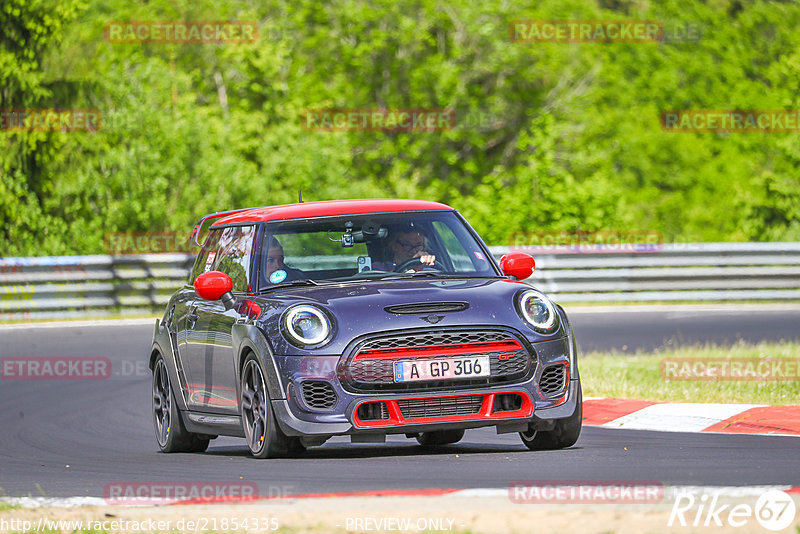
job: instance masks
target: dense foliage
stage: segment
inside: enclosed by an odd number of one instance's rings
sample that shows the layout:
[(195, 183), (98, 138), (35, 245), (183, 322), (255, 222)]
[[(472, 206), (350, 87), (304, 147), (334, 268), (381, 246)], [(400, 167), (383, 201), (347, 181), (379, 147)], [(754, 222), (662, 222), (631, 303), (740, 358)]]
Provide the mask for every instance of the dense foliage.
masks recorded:
[[(141, 5), (121, 0), (4, 0), (0, 9), (0, 109), (84, 108), (102, 110), (103, 126), (96, 132), (0, 132), (0, 256), (102, 253), (108, 232), (184, 232), (204, 213), (228, 208), (293, 202), (302, 188), (305, 200), (393, 196), (439, 200), (459, 208), (490, 244), (506, 244), (517, 230), (658, 230), (669, 238), (694, 241), (800, 240), (800, 136), (789, 133), (667, 133), (660, 128), (659, 113), (671, 109), (799, 109), (800, 101), (800, 5), (795, 3), (727, 0), (645, 2), (632, 0), (518, 2), (307, 0), (152, 0)], [(670, 34), (660, 43), (520, 43), (510, 40), (509, 22), (520, 19), (646, 19), (662, 21)], [(244, 44), (114, 44), (103, 35), (109, 21), (162, 21), (166, 20), (257, 20), (258, 41)], [(305, 110), (329, 109), (449, 109), (459, 118), (454, 129), (433, 132), (309, 131), (302, 123)], [(700, 27), (701, 35), (686, 39), (671, 30)]]

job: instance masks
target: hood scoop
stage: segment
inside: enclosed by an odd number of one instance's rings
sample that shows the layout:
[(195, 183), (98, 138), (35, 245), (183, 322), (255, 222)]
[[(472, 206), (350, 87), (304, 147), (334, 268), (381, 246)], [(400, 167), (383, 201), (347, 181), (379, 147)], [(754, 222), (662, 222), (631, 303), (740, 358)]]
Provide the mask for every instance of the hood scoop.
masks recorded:
[(465, 310), (469, 307), (469, 303), (465, 302), (427, 302), (423, 303), (413, 303), (388, 306), (384, 308), (386, 312), (402, 315), (408, 314), (412, 315), (421, 314), (458, 312)]

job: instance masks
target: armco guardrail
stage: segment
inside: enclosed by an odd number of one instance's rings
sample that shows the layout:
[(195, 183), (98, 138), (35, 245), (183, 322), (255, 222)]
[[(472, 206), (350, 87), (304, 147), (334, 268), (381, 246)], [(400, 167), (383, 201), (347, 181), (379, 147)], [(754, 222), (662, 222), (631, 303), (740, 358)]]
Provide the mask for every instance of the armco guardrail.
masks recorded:
[[(521, 247), (514, 250), (530, 253), (536, 260), (536, 271), (529, 281), (559, 302), (625, 302), (691, 300), (714, 301), (737, 300), (800, 300), (800, 243), (700, 243), (696, 244), (665, 245), (655, 251), (634, 253), (613, 251), (585, 253), (564, 247), (553, 254), (553, 248)], [(99, 315), (110, 313), (143, 313), (160, 312), (172, 292), (186, 281), (193, 257), (187, 254), (150, 254), (152, 255), (40, 257), (0, 259), (0, 320)], [(497, 258), (512, 250), (507, 247), (490, 247)]]
[(192, 255), (182, 253), (114, 256), (77, 256), (10, 258), (0, 259), (0, 319), (11, 320), (16, 319), (74, 317), (101, 315), (109, 313), (150, 313), (164, 306), (173, 292), (185, 282), (193, 261)]
[[(649, 249), (645, 247), (639, 253), (619, 252), (612, 246), (606, 248), (607, 252), (582, 253), (579, 248), (560, 247), (565, 251), (554, 254), (550, 251), (557, 247), (520, 247), (512, 250), (529, 253), (536, 259), (536, 270), (529, 281), (559, 302), (632, 302), (690, 300), (713, 301), (738, 300), (777, 300), (800, 299), (800, 243), (786, 242), (782, 243), (699, 243), (667, 244)], [(490, 247), (496, 257), (510, 251), (508, 247)]]

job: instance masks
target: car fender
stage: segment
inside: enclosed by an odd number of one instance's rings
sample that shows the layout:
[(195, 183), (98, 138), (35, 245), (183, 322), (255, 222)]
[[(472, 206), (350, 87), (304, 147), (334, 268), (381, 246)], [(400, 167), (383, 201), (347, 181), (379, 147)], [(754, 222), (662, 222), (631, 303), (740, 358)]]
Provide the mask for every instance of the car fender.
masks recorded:
[(572, 415), (577, 408), (578, 392), (581, 387), (578, 366), (577, 347), (575, 340), (574, 333), (564, 310), (560, 305), (556, 304), (562, 322), (562, 326), (567, 334), (567, 339), (569, 350), (570, 378), (568, 386), (567, 400), (563, 404), (550, 408), (545, 408), (534, 411), (534, 419), (543, 420), (550, 420), (566, 418)]
[(579, 380), (578, 360), (577, 347), (573, 330), (566, 313), (562, 306), (554, 303), (558, 311), (562, 329), (567, 338), (569, 350), (570, 379), (573, 380)]
[(185, 385), (179, 376), (177, 367), (176, 352), (169, 330), (159, 319), (156, 319), (152, 345), (148, 365), (152, 372), (156, 358), (159, 354), (164, 358), (170, 382), (173, 386), (173, 391), (179, 391), (180, 393), (174, 396), (180, 410), (187, 410), (187, 405), (185, 397)]
[(280, 400), (286, 398), (286, 390), (277, 370), (272, 351), (262, 331), (253, 324), (234, 324), (231, 331), (232, 343), (236, 357), (235, 373), (238, 391), (241, 378), (241, 371), (244, 359), (248, 351), (252, 351), (261, 363), (265, 377), (268, 393), (271, 400)]

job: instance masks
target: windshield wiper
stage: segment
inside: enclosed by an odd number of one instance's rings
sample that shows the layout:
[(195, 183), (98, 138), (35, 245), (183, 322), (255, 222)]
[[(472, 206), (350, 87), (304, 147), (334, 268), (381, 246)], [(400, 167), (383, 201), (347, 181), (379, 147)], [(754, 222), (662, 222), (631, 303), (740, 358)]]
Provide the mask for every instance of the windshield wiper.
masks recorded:
[(261, 288), (258, 293), (262, 293), (268, 291), (276, 289), (292, 287), (305, 286), (314, 286), (321, 285), (317, 281), (309, 279), (304, 279), (302, 280), (297, 280), (275, 284), (267, 287)]

